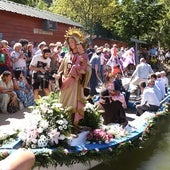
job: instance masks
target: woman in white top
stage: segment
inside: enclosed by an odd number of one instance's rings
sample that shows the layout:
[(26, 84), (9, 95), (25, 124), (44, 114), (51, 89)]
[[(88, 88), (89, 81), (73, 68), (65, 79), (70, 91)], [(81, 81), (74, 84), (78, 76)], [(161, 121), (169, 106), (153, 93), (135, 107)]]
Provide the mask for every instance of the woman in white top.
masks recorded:
[(22, 70), (23, 72), (25, 77), (27, 76), (27, 72), (26, 61), (27, 59), (22, 50), (22, 44), (20, 43), (15, 43), (13, 49), (15, 50), (11, 53), (11, 57), (13, 68), (13, 70)]
[(12, 77), (12, 73), (9, 71), (4, 71), (1, 76), (0, 79), (0, 109), (3, 113), (7, 113), (7, 107), (10, 101), (11, 106), (12, 105), (17, 106), (17, 96), (15, 92), (14, 91)]

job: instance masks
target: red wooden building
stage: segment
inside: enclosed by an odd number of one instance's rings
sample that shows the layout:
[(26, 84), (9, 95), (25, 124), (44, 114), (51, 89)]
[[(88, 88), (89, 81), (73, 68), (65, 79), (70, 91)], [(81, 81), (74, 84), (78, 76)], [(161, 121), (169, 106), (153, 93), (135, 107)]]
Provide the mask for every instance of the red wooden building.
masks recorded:
[(105, 43), (109, 44), (110, 48), (112, 48), (113, 44), (117, 44), (118, 47), (127, 47), (127, 44), (125, 42), (119, 41), (113, 39), (99, 38), (94, 38), (93, 41), (93, 45), (103, 46)]
[(46, 41), (47, 43), (54, 42), (54, 43), (58, 41), (64, 42), (64, 38), (65, 32), (69, 27), (82, 27), (80, 24), (73, 21), (63, 16), (54, 14), (46, 11), (41, 10), (27, 6), (15, 3), (10, 1), (4, 0), (0, 0), (0, 39), (4, 39), (10, 42), (13, 41), (17, 41), (20, 39), (26, 39), (30, 41), (37, 42)]

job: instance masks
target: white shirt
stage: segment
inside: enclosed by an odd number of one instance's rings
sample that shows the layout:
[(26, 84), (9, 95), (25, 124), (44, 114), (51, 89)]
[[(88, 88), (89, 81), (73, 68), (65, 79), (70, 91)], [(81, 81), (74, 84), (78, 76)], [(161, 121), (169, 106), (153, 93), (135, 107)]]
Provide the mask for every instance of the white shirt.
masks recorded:
[(139, 64), (138, 64), (132, 76), (132, 77), (135, 76), (136, 76), (143, 79), (148, 79), (149, 74), (154, 73), (150, 65), (146, 63), (142, 62)]
[(41, 56), (42, 55), (42, 51), (43, 50), (39, 49), (35, 52), (34, 56), (35, 55)]
[(106, 64), (107, 65), (111, 67), (112, 68), (116, 67), (116, 66), (120, 65), (120, 61), (119, 61), (118, 57), (114, 57), (112, 55)]
[(162, 93), (163, 98), (165, 95), (165, 85), (162, 79), (161, 78), (157, 78), (155, 82), (155, 86), (156, 84), (160, 89)]
[[(50, 64), (51, 60), (50, 58), (45, 59), (41, 56), (35, 56), (37, 57), (33, 57), (31, 61), (30, 66), (33, 66), (38, 67), (38, 63), (43, 63), (49, 68), (50, 68)], [(35, 69), (33, 72), (34, 73), (36, 73)]]
[(165, 85), (165, 87), (168, 87), (169, 83), (169, 81), (167, 77), (165, 76), (163, 77), (161, 77)]
[[(25, 67), (26, 69), (26, 60), (22, 58), (19, 59), (19, 60), (14, 63), (13, 61), (13, 69), (16, 70), (14, 69), (19, 68), (23, 67), (21, 68)], [(18, 58), (21, 54), (20, 52), (13, 51), (11, 54), (11, 59), (13, 60)]]
[(153, 88), (149, 87), (145, 87), (144, 91), (143, 92), (141, 101), (141, 105), (147, 104), (151, 105), (160, 106), (160, 103), (155, 93)]
[(100, 56), (101, 65), (104, 65), (106, 59), (103, 53), (101, 53)]
[(160, 101), (164, 98), (163, 94), (157, 84), (156, 83), (153, 87), (155, 93), (159, 101)]

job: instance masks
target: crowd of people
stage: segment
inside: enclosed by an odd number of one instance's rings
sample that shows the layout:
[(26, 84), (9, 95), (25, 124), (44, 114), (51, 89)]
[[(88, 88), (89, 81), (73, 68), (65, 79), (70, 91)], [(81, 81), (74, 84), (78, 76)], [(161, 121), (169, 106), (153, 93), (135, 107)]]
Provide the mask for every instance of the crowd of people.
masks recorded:
[[(155, 72), (152, 67), (152, 60), (154, 58), (163, 60), (164, 56), (167, 63), (169, 56), (169, 50), (166, 54), (161, 52), (161, 58), (157, 58), (157, 52), (156, 48), (152, 48), (144, 53), (140, 53), (140, 64), (136, 63), (135, 49), (131, 48), (118, 47), (115, 43), (111, 47), (107, 43), (102, 46), (93, 46), (88, 44), (82, 31), (76, 28), (70, 28), (66, 33), (64, 43), (59, 42), (47, 44), (45, 41), (41, 42), (37, 45), (24, 39), (22, 39), (10, 46), (6, 40), (0, 41), (0, 113), (13, 113), (20, 109), (21, 109), (20, 103), (25, 107), (34, 106), (41, 92), (41, 95), (48, 95), (52, 92), (60, 91), (60, 101), (64, 107), (71, 106), (72, 108), (72, 116), (74, 125), (77, 126), (80, 120), (84, 118), (84, 107), (88, 99), (90, 101), (104, 111), (102, 115), (104, 119), (104, 124), (115, 123), (120, 123), (124, 128), (128, 122), (126, 116), (125, 111), (129, 106), (130, 90), (123, 86), (122, 77), (130, 75), (130, 83), (136, 86), (140, 97), (140, 102), (135, 105), (137, 117), (141, 115), (146, 111), (156, 111), (159, 109), (161, 100), (166, 96), (169, 83), (165, 71)], [(31, 155), (31, 161), (29, 165), (31, 166), (34, 161), (34, 157)], [(99, 86), (102, 87), (102, 91), (97, 90)], [(6, 163), (5, 159), (0, 165)]]
[[(130, 95), (130, 92), (123, 86), (122, 77), (129, 75), (131, 76), (131, 83), (137, 86), (141, 94), (140, 83), (144, 81), (147, 85), (149, 75), (154, 73), (152, 66), (152, 58), (158, 56), (158, 51), (154, 46), (146, 52), (140, 53), (140, 64), (136, 63), (135, 49), (133, 48), (118, 47), (116, 43), (111, 46), (107, 43), (102, 46), (93, 45), (88, 45), (87, 41), (82, 31), (76, 28), (70, 28), (66, 33), (64, 43), (59, 42), (47, 44), (45, 41), (34, 44), (25, 39), (21, 39), (10, 46), (7, 40), (0, 40), (0, 76), (1, 74), (0, 83), (0, 110), (2, 113), (15, 112), (20, 108), (27, 107), (34, 105), (40, 94), (43, 95), (49, 95), (51, 91), (60, 91), (60, 100), (63, 106), (71, 106), (74, 114), (73, 119), (76, 125), (84, 115), (83, 107), (84, 108), (86, 101), (84, 90), (89, 88), (89, 96), (92, 100), (99, 94), (98, 87), (101, 86), (108, 90), (111, 96), (113, 101), (120, 101), (124, 109), (127, 109)], [(160, 79), (162, 79), (164, 83), (163, 87), (157, 87), (157, 91), (164, 89), (166, 89), (162, 97), (158, 96), (160, 102), (167, 92), (168, 80), (165, 72), (161, 72), (161, 75), (157, 74), (154, 81), (156, 82)], [(167, 53), (160, 50), (160, 56), (167, 58), (169, 50)]]

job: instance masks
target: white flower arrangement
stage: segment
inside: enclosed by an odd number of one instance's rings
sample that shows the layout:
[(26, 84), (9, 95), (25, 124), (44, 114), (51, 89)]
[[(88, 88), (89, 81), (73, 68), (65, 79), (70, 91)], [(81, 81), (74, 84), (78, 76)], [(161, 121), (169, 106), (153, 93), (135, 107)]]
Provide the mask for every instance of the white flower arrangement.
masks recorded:
[(128, 135), (129, 133), (125, 128), (121, 128), (123, 127), (119, 125), (121, 124), (115, 123), (111, 123), (107, 125), (103, 125), (102, 128), (104, 130), (109, 134), (113, 135), (114, 136), (116, 137), (114, 138), (118, 138), (123, 137)]
[(84, 119), (80, 120), (79, 125), (81, 126), (85, 126), (89, 127), (93, 129), (98, 128), (102, 125), (104, 120), (103, 119), (102, 115), (100, 114), (104, 111), (98, 109), (98, 106), (95, 105), (88, 102), (87, 102), (84, 108)]
[(25, 122), (26, 126), (23, 128), (18, 131), (20, 131), (18, 135), (19, 137), (24, 143), (26, 148), (43, 148), (47, 147), (56, 146), (60, 141), (64, 141), (71, 132), (72, 125), (71, 118), (71, 113), (69, 108), (64, 108), (63, 109), (62, 104), (58, 103), (50, 96), (48, 97), (42, 97), (38, 102), (38, 106), (34, 107), (32, 112), (28, 114), (27, 114)]

